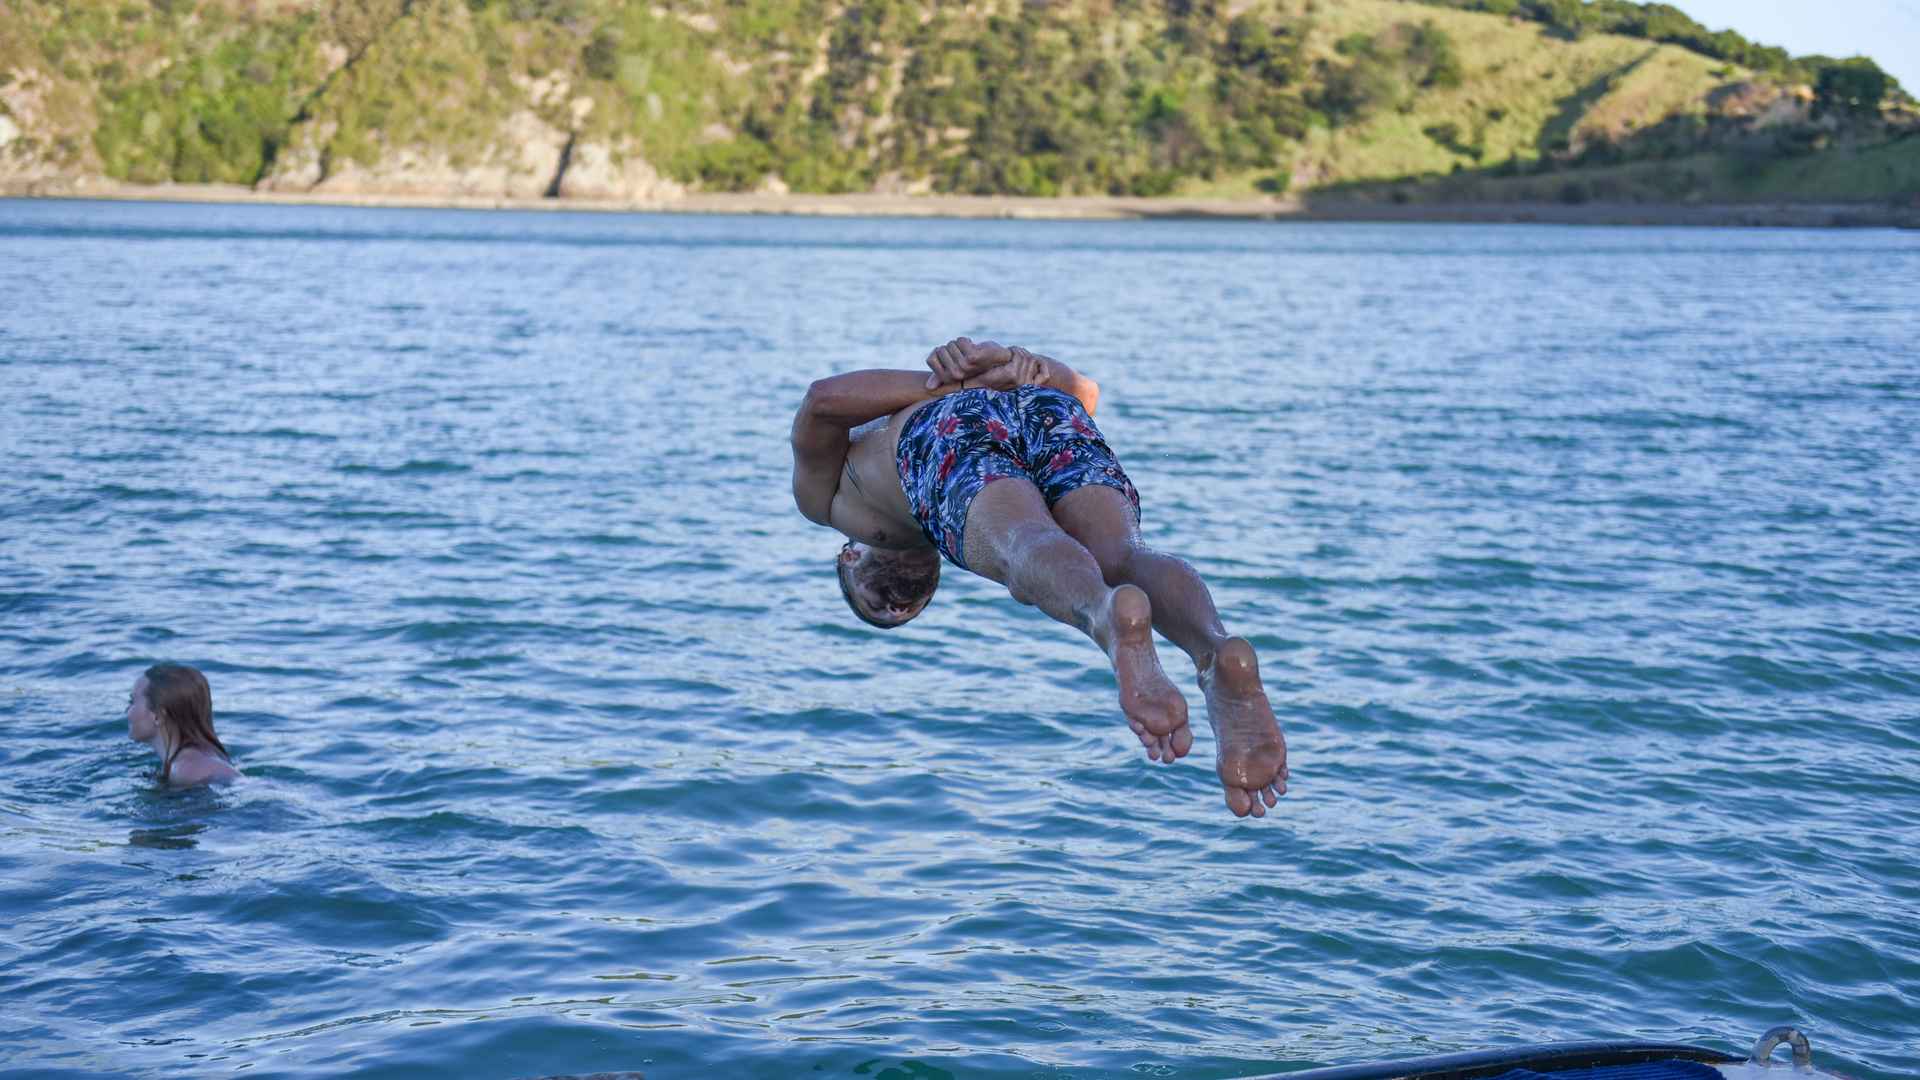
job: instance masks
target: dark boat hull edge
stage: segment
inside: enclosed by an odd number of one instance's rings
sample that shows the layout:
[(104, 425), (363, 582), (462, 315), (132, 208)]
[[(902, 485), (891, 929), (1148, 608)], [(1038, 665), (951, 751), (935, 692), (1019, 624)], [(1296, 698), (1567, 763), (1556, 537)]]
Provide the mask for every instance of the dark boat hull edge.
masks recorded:
[(1245, 1080), (1483, 1080), (1516, 1068), (1528, 1068), (1539, 1072), (1663, 1061), (1685, 1061), (1716, 1065), (1737, 1064), (1747, 1059), (1688, 1045), (1635, 1042), (1584, 1042), (1533, 1045), (1485, 1051), (1464, 1052), (1391, 1062), (1327, 1067), (1284, 1073), (1263, 1074)]

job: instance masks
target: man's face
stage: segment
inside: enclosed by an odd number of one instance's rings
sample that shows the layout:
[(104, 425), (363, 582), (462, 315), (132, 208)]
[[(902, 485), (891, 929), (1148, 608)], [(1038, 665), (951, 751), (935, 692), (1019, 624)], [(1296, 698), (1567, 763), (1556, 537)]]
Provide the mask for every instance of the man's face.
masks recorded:
[(848, 600), (862, 617), (877, 624), (897, 626), (913, 619), (930, 603), (938, 583), (938, 555), (930, 550), (902, 552), (876, 548), (849, 540), (837, 557), (844, 568)]

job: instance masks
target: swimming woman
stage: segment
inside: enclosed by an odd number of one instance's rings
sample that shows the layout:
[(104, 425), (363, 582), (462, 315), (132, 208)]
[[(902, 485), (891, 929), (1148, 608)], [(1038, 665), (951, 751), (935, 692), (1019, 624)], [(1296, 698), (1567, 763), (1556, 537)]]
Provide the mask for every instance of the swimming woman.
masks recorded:
[(149, 668), (134, 684), (126, 711), (130, 739), (151, 746), (161, 759), (160, 782), (175, 787), (231, 782), (242, 775), (231, 763), (230, 755), (214, 731), (210, 688), (203, 674), (193, 667), (162, 663)]

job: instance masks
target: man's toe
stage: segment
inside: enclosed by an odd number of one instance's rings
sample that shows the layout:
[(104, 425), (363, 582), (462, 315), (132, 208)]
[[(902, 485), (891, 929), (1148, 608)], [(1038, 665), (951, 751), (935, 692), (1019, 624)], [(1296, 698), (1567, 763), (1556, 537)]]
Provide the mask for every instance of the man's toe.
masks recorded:
[(1187, 755), (1191, 749), (1193, 741), (1193, 735), (1190, 725), (1183, 725), (1171, 735), (1169, 740), (1172, 751), (1175, 758), (1183, 757)]
[(1225, 800), (1231, 812), (1237, 817), (1246, 817), (1251, 811), (1254, 802), (1245, 789), (1232, 786), (1224, 787)]

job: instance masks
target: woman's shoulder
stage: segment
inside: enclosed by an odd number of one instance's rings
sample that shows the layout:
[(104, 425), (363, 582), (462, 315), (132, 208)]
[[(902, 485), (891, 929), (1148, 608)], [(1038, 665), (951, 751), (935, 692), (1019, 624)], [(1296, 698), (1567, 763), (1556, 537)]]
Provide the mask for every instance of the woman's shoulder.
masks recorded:
[(187, 787), (209, 784), (227, 783), (240, 778), (243, 774), (229, 762), (217, 754), (195, 747), (190, 747), (180, 752), (175, 758), (169, 773), (168, 783), (176, 787)]

